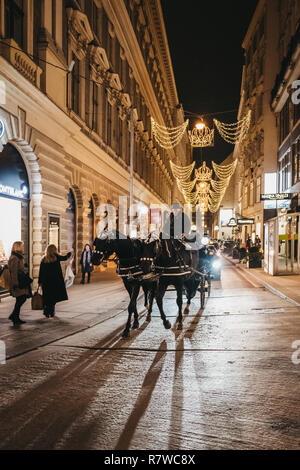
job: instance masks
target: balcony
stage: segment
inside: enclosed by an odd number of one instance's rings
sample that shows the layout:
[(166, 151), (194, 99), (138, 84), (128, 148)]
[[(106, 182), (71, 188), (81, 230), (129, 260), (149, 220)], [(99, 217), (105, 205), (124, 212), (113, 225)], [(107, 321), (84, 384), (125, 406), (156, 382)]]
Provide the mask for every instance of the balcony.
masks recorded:
[(7, 60), (26, 78), (35, 86), (40, 89), (40, 77), (42, 70), (26, 53), (21, 50), (16, 42), (12, 39), (4, 39), (0, 47), (1, 55)]

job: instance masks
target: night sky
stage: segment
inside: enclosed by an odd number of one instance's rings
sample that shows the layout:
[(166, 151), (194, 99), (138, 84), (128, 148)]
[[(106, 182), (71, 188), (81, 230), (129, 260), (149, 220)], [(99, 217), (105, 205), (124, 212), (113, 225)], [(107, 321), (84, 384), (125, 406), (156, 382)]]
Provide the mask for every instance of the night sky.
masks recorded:
[[(242, 68), (244, 61), (243, 51), (241, 45), (258, 2), (257, 0), (161, 0), (164, 16), (179, 98), (185, 111), (203, 115), (206, 124), (211, 126), (213, 118), (230, 123), (236, 121), (239, 103), (242, 72)], [(203, 148), (202, 153), (202, 158), (208, 162), (212, 160), (221, 163), (233, 150), (233, 146), (226, 143), (220, 136), (216, 130), (215, 144), (214, 148)], [(193, 155), (198, 162), (201, 158), (201, 150), (196, 148)], [(205, 116), (206, 113), (218, 113), (232, 110), (237, 110), (229, 113)], [(194, 123), (193, 117), (186, 115)]]

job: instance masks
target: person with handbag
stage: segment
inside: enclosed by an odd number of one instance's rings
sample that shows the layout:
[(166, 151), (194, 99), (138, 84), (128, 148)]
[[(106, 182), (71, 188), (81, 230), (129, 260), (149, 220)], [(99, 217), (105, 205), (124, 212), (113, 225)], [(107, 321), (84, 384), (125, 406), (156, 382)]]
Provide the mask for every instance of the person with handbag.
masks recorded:
[(45, 255), (42, 260), (40, 265), (39, 278), (38, 282), (41, 287), (43, 292), (44, 314), (47, 318), (55, 316), (55, 304), (62, 301), (68, 300), (68, 297), (60, 263), (61, 261), (65, 261), (71, 257), (72, 253), (70, 251), (67, 255), (63, 256), (59, 254), (56, 246), (52, 244), (47, 247)]
[(81, 284), (85, 284), (85, 280), (86, 272), (88, 278), (87, 282), (90, 283), (90, 278), (92, 270), (93, 272), (92, 255), (92, 250), (90, 245), (86, 243), (84, 251), (82, 253), (80, 262), (82, 270), (82, 277)]
[(21, 241), (15, 241), (12, 247), (11, 255), (8, 262), (8, 269), (10, 277), (10, 294), (17, 299), (16, 300), (14, 309), (9, 318), (13, 323), (14, 325), (18, 325), (26, 323), (25, 321), (20, 319), (20, 310), (22, 306), (26, 301), (26, 300), (32, 296), (31, 287), (32, 280), (29, 276), (25, 269), (24, 260), (24, 243)]

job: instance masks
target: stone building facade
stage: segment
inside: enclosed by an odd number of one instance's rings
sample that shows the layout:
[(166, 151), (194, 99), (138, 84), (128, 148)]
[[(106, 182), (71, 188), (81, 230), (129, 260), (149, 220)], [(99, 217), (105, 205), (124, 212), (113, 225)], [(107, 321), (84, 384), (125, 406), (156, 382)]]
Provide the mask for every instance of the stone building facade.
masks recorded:
[[(279, 33), (277, 45), (278, 55), (278, 73), (272, 89), (271, 98), (271, 108), (276, 118), (277, 128), (277, 149), (276, 153), (278, 165), (277, 180), (277, 192), (282, 193), (290, 193), (290, 199), (276, 204), (275, 216), (266, 225), (268, 236), (265, 241), (265, 247), (268, 254), (265, 258), (265, 270), (271, 274), (300, 273), (300, 247), (299, 243), (300, 223), (300, 202), (299, 198), (300, 186), (300, 0), (295, 0), (277, 2), (278, 14), (278, 29)], [(274, 240), (273, 245), (269, 246), (268, 240)]]
[[(49, 0), (0, 0), (0, 211), (11, 206), (15, 234), (19, 233), (28, 240), (26, 247), (31, 274), (36, 278), (41, 257), (49, 241), (56, 241), (62, 252), (73, 248), (76, 254), (75, 268), (78, 272), (80, 254), (85, 243), (91, 243), (95, 235), (97, 206), (102, 203), (118, 204), (118, 197), (129, 195), (130, 130), (129, 110), (133, 108), (135, 146), (134, 157), (134, 201), (148, 207), (152, 204), (168, 204), (183, 197), (175, 191), (169, 163), (170, 158), (178, 164), (188, 164), (190, 158), (186, 136), (175, 149), (165, 150), (158, 146), (151, 133), (150, 116), (162, 125), (171, 127), (181, 124), (184, 118), (178, 99), (161, 7), (159, 0)], [(23, 177), (14, 183), (14, 176), (19, 170)], [(1, 174), (1, 155), (6, 173)], [(15, 161), (15, 167), (8, 168), (11, 161)], [(15, 237), (5, 232), (4, 237)]]
[(260, 199), (260, 195), (266, 190), (275, 193), (276, 187), (269, 189), (274, 181), (272, 175), (276, 175), (277, 167), (277, 140), (276, 119), (270, 107), (271, 93), (278, 69), (277, 50), (274, 46), (278, 40), (278, 10), (273, 0), (260, 0), (250, 24), (242, 46), (245, 53), (245, 64), (243, 68), (240, 105), (238, 116), (240, 120), (251, 108), (252, 112), (251, 126), (245, 139), (235, 146), (234, 155), (239, 160), (237, 170), (237, 183), (235, 195), (237, 216), (254, 220), (253, 224), (243, 226), (242, 238), (245, 242), (249, 235), (253, 240), (256, 234), (263, 239), (264, 219), (269, 216), (264, 210), (264, 206)]

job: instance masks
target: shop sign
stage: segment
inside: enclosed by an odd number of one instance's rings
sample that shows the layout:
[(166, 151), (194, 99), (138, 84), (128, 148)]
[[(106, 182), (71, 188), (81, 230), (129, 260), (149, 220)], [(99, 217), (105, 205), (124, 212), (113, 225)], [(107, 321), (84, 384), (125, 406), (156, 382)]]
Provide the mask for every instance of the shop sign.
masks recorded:
[(277, 204), (277, 208), (280, 209), (290, 208), (291, 206), (291, 200), (281, 200), (283, 201), (278, 201)]
[(22, 199), (26, 198), (28, 191), (27, 187), (25, 186), (20, 190), (7, 185), (4, 185), (0, 183), (0, 194), (2, 194), (8, 196), (17, 198)]
[(261, 201), (278, 201), (290, 199), (292, 198), (292, 194), (290, 193), (275, 193), (273, 194), (261, 194), (260, 197)]
[(254, 219), (238, 219), (237, 222), (238, 225), (253, 225), (254, 223)]
[(237, 225), (236, 219), (235, 218), (231, 218), (228, 223), (227, 226), (230, 227), (236, 227)]
[(5, 128), (4, 126), (4, 122), (0, 119), (0, 139), (3, 137)]

